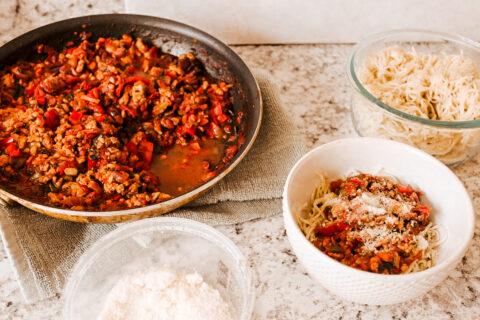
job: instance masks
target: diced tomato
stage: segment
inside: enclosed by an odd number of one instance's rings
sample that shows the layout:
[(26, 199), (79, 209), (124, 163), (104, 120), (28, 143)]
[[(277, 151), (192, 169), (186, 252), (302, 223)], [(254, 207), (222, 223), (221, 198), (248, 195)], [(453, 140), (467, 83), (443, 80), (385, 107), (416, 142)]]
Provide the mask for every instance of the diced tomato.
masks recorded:
[(177, 74), (171, 70), (168, 69), (164, 71), (164, 74), (172, 78), (173, 79), (177, 77)]
[(323, 236), (330, 236), (334, 234), (342, 231), (348, 228), (348, 225), (341, 221), (339, 222), (335, 222), (328, 226), (323, 228), (319, 228), (315, 230), (315, 233), (318, 233)]
[(97, 113), (101, 113), (101, 114), (105, 113), (105, 112), (102, 106), (98, 104), (94, 104), (96, 105), (91, 106), (92, 110)]
[(94, 160), (90, 158), (90, 156), (89, 155), (87, 162), (87, 166), (88, 170), (99, 167), (107, 163), (107, 161), (103, 159)]
[(86, 54), (85, 50), (82, 49), (77, 47), (78, 48), (71, 48), (73, 49), (71, 53), (78, 58), (84, 57)]
[(27, 88), (26, 87), (25, 93), (28, 95), (26, 96), (32, 97), (34, 94), (36, 87), (36, 85), (32, 84), (32, 85)]
[(21, 152), (19, 148), (13, 143), (10, 143), (6, 148), (6, 152), (8, 153), (10, 157), (15, 158), (15, 157), (19, 157), (21, 156)]
[(406, 187), (402, 185), (398, 185), (398, 191), (401, 193), (407, 194), (411, 194), (413, 191), (414, 193), (414, 191), (410, 185), (407, 185)]
[(412, 209), (413, 212), (415, 212), (419, 213), (423, 215), (429, 215), (430, 211), (430, 208), (427, 206), (418, 204), (415, 208)]
[(88, 171), (89, 170), (95, 167), (96, 167), (97, 161), (98, 160), (93, 160), (89, 158), (91, 157), (88, 157), (87, 164)]
[(150, 85), (150, 80), (142, 77), (137, 76), (133, 76), (131, 77), (130, 77), (125, 80), (125, 84), (129, 84), (134, 83), (140, 81), (146, 84), (146, 85)]
[(80, 121), (83, 115), (83, 113), (81, 112), (79, 112), (75, 110), (70, 114), (69, 119), (70, 121), (75, 123)]
[(130, 152), (135, 153), (133, 154), (137, 154), (137, 149), (136, 145), (132, 142), (130, 142), (126, 144), (126, 149)]
[(239, 111), (237, 115), (236, 122), (240, 124), (244, 114), (242, 111)]
[(218, 114), (217, 118), (220, 123), (222, 123), (228, 120), (228, 117), (224, 114), (223, 113), (219, 115)]
[(363, 181), (355, 179), (351, 178), (353, 179), (349, 179), (348, 182), (356, 184), (360, 186), (363, 186), (364, 185)]
[(153, 153), (154, 145), (152, 142), (146, 140), (142, 140), (139, 144), (138, 149), (139, 154), (141, 159), (148, 165), (151, 163), (153, 157)]
[(220, 102), (216, 102), (213, 108), (213, 112), (215, 115), (218, 122), (223, 123), (228, 120), (228, 118), (223, 112), (223, 107), (221, 103)]
[(195, 135), (195, 128), (192, 127), (188, 128), (185, 127), (185, 132), (190, 135), (193, 136)]
[(39, 115), (37, 115), (37, 119), (40, 126), (43, 127), (45, 126), (45, 120), (43, 116)]
[(340, 187), (343, 181), (342, 179), (337, 179), (339, 180), (332, 181), (330, 184), (330, 189), (332, 192), (336, 192)]
[(127, 72), (131, 74), (132, 74), (136, 71), (135, 70), (133, 66), (129, 66), (124, 70)]
[(39, 77), (41, 76), (43, 72), (43, 68), (41, 66), (40, 68), (36, 68), (34, 71), (35, 76)]
[(158, 48), (155, 46), (153, 46), (148, 50), (149, 51), (145, 53), (145, 57), (148, 59), (150, 59), (154, 58), (158, 56)]
[(59, 125), (59, 119), (57, 111), (54, 109), (49, 109), (49, 110), (45, 112), (44, 117), (45, 115), (45, 125), (49, 128), (53, 130)]
[(234, 145), (227, 147), (225, 151), (225, 158), (228, 162), (229, 161), (234, 157), (238, 150), (238, 146)]

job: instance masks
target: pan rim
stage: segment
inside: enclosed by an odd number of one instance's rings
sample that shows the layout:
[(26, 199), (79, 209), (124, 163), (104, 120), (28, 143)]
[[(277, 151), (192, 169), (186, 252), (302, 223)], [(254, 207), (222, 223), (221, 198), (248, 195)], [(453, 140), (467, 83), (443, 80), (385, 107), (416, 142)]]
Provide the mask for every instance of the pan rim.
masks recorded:
[[(179, 33), (183, 30), (188, 30), (192, 35), (201, 37), (211, 45), (222, 48), (224, 52), (235, 59), (247, 72), (246, 77), (251, 79), (257, 96), (253, 106), (259, 109), (259, 115), (250, 140), (243, 145), (233, 160), (224, 167), (215, 177), (201, 185), (177, 197), (158, 203), (136, 208), (108, 211), (80, 211), (50, 206), (24, 198), (12, 193), (0, 186), (0, 197), (10, 199), (38, 212), (66, 220), (77, 217), (84, 218), (98, 218), (98, 221), (79, 221), (84, 222), (115, 223), (124, 220), (131, 220), (133, 216), (143, 213), (162, 211), (162, 207), (170, 207), (172, 208), (161, 213), (169, 212), (186, 204), (210, 189), (237, 166), (251, 149), (259, 133), (263, 116), (263, 100), (258, 82), (248, 66), (238, 54), (222, 41), (203, 31), (192, 26), (173, 20), (153, 16), (121, 13), (123, 14), (101, 14), (81, 16), (57, 21), (34, 29), (14, 38), (0, 47), (0, 52), (6, 50), (20, 42), (25, 41), (32, 42), (38, 33), (52, 31), (60, 25), (76, 23), (95, 24), (95, 20), (114, 18), (110, 23), (125, 23), (149, 27), (148, 21), (152, 21), (172, 27), (171, 31)], [(113, 219), (110, 221), (102, 221), (102, 218)], [(143, 19), (146, 23), (136, 23)], [(8, 55), (1, 60), (8, 58)], [(129, 22), (125, 20), (135, 20)]]

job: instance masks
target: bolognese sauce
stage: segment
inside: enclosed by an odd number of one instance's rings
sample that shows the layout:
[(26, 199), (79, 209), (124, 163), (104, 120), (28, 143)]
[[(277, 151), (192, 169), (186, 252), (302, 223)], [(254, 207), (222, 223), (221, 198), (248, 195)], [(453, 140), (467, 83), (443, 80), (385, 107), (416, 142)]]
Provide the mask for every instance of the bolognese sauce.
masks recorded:
[(324, 177), (313, 193), (310, 201), (299, 218), (299, 225), (306, 236), (316, 247), (330, 257), (348, 266), (370, 272), (386, 274), (398, 274), (424, 270), (435, 263), (439, 238), (437, 230), (430, 220), (431, 209), (420, 201), (423, 192), (415, 190), (409, 185), (402, 185), (391, 178), (364, 174), (358, 174), (328, 183)]
[(201, 62), (191, 53), (175, 56), (161, 52), (159, 48), (124, 34), (120, 39), (101, 38), (90, 42), (90, 35), (84, 32), (79, 43), (69, 42), (63, 50), (57, 51), (46, 45), (38, 45), (37, 52), (44, 57), (37, 61), (19, 61), (2, 69), (0, 75), (0, 180), (2, 185), (24, 197), (53, 206), (79, 210), (111, 210), (131, 208), (161, 202), (186, 192), (211, 179), (233, 158), (245, 140), (241, 132), (242, 113), (234, 113), (230, 89), (233, 85), (208, 76)]

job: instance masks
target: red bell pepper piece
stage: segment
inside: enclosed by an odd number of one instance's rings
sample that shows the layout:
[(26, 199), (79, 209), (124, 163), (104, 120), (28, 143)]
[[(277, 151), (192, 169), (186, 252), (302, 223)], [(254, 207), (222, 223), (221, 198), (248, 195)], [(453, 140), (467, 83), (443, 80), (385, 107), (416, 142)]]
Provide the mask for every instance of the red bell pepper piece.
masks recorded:
[(118, 85), (116, 89), (115, 88), (115, 93), (117, 97), (120, 97), (122, 94), (123, 89), (124, 85), (124, 83), (122, 80)]
[(329, 225), (329, 226), (322, 228), (317, 228), (319, 229), (315, 230), (315, 233), (318, 233), (323, 236), (330, 236), (334, 234), (342, 231), (348, 228), (348, 225), (341, 221), (340, 222), (336, 222)]
[(34, 94), (36, 87), (36, 86), (37, 85), (33, 84), (25, 90), (25, 93), (28, 95), (26, 96), (32, 97)]
[(355, 179), (351, 178), (353, 179), (349, 179), (348, 182), (356, 184), (360, 186), (363, 186), (364, 185), (363, 181)]
[(0, 146), (3, 148), (7, 147), (10, 144), (14, 142), (14, 141), (13, 137), (6, 137), (8, 138), (4, 138), (0, 140)]
[(131, 109), (126, 106), (122, 105), (119, 105), (119, 108), (126, 111), (129, 114), (133, 117), (136, 117), (137, 116), (137, 112), (135, 110)]
[[(84, 51), (83, 49), (76, 47), (78, 48), (72, 48), (73, 50), (72, 49), (71, 53), (78, 58), (80, 58), (86, 55), (85, 49)], [(67, 50), (68, 52), (68, 49)]]
[(85, 79), (81, 84), (80, 87), (83, 91), (87, 91), (91, 89), (92, 88), (92, 84), (88, 83)]
[(419, 213), (423, 215), (429, 215), (430, 211), (430, 208), (427, 206), (418, 204), (415, 208), (412, 209), (413, 212), (415, 212)]
[(69, 119), (70, 121), (76, 123), (74, 122), (79, 122), (81, 119), (83, 115), (84, 114), (75, 110), (70, 114)]
[(134, 83), (140, 81), (146, 84), (146, 85), (150, 85), (150, 80), (142, 77), (137, 76), (133, 76), (131, 77), (130, 77), (125, 80), (125, 84), (129, 84)]
[(34, 96), (38, 103), (41, 104), (45, 104), (46, 101), (45, 94), (41, 89), (37, 86), (34, 91)]
[(105, 112), (102, 106), (98, 104), (94, 104), (96, 105), (91, 106), (91, 108), (94, 112), (104, 114)]
[(74, 84), (76, 82), (80, 81), (80, 79), (81, 78), (70, 75), (66, 75), (65, 80), (66, 83), (69, 84)]
[(53, 130), (59, 125), (59, 119), (57, 111), (54, 109), (49, 109), (49, 110), (45, 112), (44, 117), (45, 115), (45, 125), (49, 128)]
[(19, 157), (21, 156), (21, 152), (19, 148), (13, 143), (11, 143), (6, 147), (6, 151), (12, 158)]
[(216, 116), (217, 120), (221, 123), (222, 123), (228, 120), (228, 118), (224, 113), (222, 104), (218, 102), (216, 102), (213, 109), (213, 112)]
[(406, 187), (402, 185), (398, 185), (398, 187), (397, 187), (399, 192), (401, 193), (408, 194), (406, 195), (413, 193), (411, 192), (415, 192), (414, 191), (410, 185), (407, 185)]
[(89, 170), (95, 167), (96, 167), (97, 161), (98, 160), (93, 160), (89, 158), (91, 157), (88, 157), (87, 164), (88, 171)]
[(92, 89), (88, 92), (88, 96), (92, 97), (96, 99), (99, 99), (100, 97), (100, 88), (98, 87), (96, 87)]
[(95, 120), (100, 123), (104, 122), (107, 117), (105, 114), (103, 114), (99, 116), (95, 116)]

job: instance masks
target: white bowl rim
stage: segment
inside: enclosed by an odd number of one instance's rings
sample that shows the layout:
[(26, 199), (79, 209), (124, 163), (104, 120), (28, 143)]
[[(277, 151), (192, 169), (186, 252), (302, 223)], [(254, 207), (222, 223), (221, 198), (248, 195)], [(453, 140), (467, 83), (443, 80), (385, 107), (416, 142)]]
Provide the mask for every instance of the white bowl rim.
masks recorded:
[[(444, 164), (424, 151), (403, 143), (386, 139), (370, 137), (354, 137), (338, 139), (319, 146), (311, 150), (298, 160), (288, 175), (284, 188), (283, 197), (283, 215), (285, 224), (289, 221), (294, 227), (292, 231), (302, 239), (303, 247), (307, 249), (311, 255), (335, 266), (343, 272), (358, 276), (379, 280), (381, 279), (390, 281), (394, 279), (411, 280), (419, 277), (428, 276), (448, 268), (464, 256), (473, 237), (475, 226), (475, 215), (470, 197), (463, 184), (453, 172)], [(392, 275), (380, 274), (361, 270), (347, 266), (325, 254), (317, 248), (308, 240), (300, 229), (294, 217), (289, 205), (289, 195), (287, 191), (294, 175), (306, 159), (311, 157), (319, 150), (327, 148), (335, 144), (345, 144), (348, 143), (382, 143), (395, 145), (399, 148), (404, 148), (407, 152), (416, 153), (436, 163), (445, 169), (458, 186), (462, 190), (467, 201), (467, 218), (470, 225), (462, 240), (462, 246), (453, 254), (448, 257), (442, 262), (422, 271), (405, 274), (396, 274)]]
[(89, 268), (94, 261), (102, 254), (103, 250), (107, 249), (118, 241), (133, 237), (149, 231), (174, 231), (188, 233), (202, 238), (213, 243), (231, 255), (238, 261), (237, 265), (241, 272), (245, 281), (246, 299), (243, 303), (242, 308), (241, 320), (246, 320), (251, 319), (253, 311), (255, 299), (255, 293), (253, 285), (253, 274), (248, 264), (247, 260), (238, 247), (225, 235), (211, 226), (191, 219), (172, 217), (155, 217), (127, 223), (108, 233), (97, 240), (83, 253), (72, 269), (69, 276), (64, 290), (62, 299), (64, 302), (62, 313), (64, 319), (70, 319), (71, 309), (73, 305), (72, 296), (84, 275), (85, 269)]

